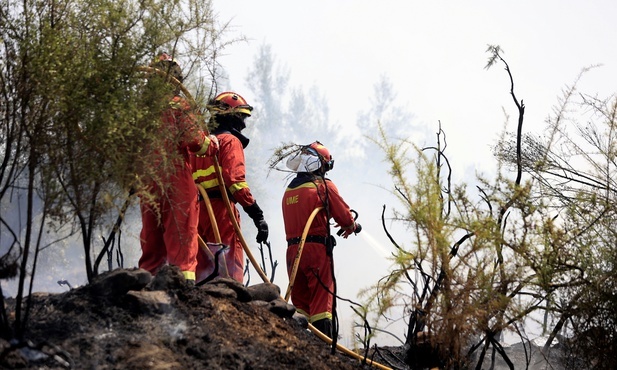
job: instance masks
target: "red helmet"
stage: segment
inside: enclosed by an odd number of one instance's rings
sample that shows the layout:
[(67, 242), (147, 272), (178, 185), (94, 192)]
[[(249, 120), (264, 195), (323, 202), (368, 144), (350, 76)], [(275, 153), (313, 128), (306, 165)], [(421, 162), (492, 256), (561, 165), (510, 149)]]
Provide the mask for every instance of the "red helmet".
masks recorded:
[(182, 69), (176, 61), (172, 56), (166, 53), (163, 53), (157, 57), (157, 59), (150, 65), (153, 67), (166, 72), (171, 76), (175, 78), (182, 83), (183, 80)]
[(314, 150), (322, 162), (322, 163), (326, 165), (326, 171), (332, 170), (334, 163), (334, 161), (328, 149), (324, 146), (318, 141), (316, 141), (309, 145), (310, 149)]
[(240, 113), (245, 115), (250, 116), (253, 109), (253, 107), (249, 105), (243, 97), (238, 94), (234, 92), (223, 92), (216, 96), (209, 106), (210, 110), (215, 112), (218, 114), (229, 114)]

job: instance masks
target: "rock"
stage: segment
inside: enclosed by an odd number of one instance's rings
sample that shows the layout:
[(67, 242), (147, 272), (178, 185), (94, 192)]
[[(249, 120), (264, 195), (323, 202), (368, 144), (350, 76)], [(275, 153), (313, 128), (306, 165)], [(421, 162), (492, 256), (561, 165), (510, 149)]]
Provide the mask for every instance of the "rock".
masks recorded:
[(0, 366), (3, 368), (15, 369), (18, 368), (26, 368), (28, 364), (28, 360), (24, 357), (18, 347), (12, 347), (10, 343), (0, 338), (0, 352), (4, 355), (0, 357)]
[(250, 294), (251, 294), (252, 300), (259, 300), (263, 301), (270, 302), (276, 299), (280, 298), (280, 287), (274, 284), (270, 283), (260, 283), (262, 284), (257, 284), (250, 286), (247, 288)]
[(236, 291), (225, 286), (216, 285), (210, 284), (204, 284), (200, 289), (204, 290), (208, 294), (214, 297), (221, 298), (237, 299), (238, 297)]
[(295, 312), (292, 317), (295, 321), (299, 323), (302, 328), (307, 329), (308, 329), (308, 326), (309, 322), (307, 317), (302, 314)]
[(293, 305), (288, 303), (280, 297), (276, 299), (269, 302), (268, 309), (270, 311), (282, 318), (291, 318), (297, 310)]
[(170, 313), (172, 310), (171, 299), (167, 293), (163, 291), (129, 291), (126, 296), (128, 305), (134, 307), (137, 312), (152, 314)]
[[(58, 294), (32, 296), (27, 335), (32, 344), (16, 344), (0, 341), (0, 368), (53, 369), (275, 369), (347, 370), (360, 369), (358, 360), (342, 354), (331, 355), (331, 348), (294, 322), (279, 318), (267, 310), (271, 303), (263, 301), (251, 301), (251, 305), (237, 301), (237, 291), (248, 293), (233, 282), (210, 284), (189, 289), (180, 277), (180, 273), (171, 268), (164, 268), (156, 280), (146, 273), (152, 287), (171, 286), (183, 289), (162, 291), (145, 288), (132, 290), (121, 296), (92, 296), (87, 286)], [(16, 304), (15, 299), (6, 299), (7, 318), (14, 321)], [(122, 272), (128, 282), (142, 271), (136, 270), (130, 273)], [(230, 299), (215, 298), (209, 294), (229, 295)], [(173, 312), (161, 315), (171, 305)], [(271, 306), (284, 305), (281, 300)], [(260, 303), (264, 309), (252, 306)]]
[(86, 289), (93, 295), (98, 296), (120, 296), (125, 294), (131, 290), (141, 290), (151, 282), (152, 278), (151, 274), (145, 270), (136, 268), (134, 269), (117, 269), (100, 275), (94, 278), (92, 283), (83, 288)]
[(165, 265), (159, 270), (146, 289), (153, 290), (159, 290), (182, 289), (187, 287), (187, 282), (179, 267), (170, 265)]
[(254, 300), (248, 303), (250, 304), (257, 307), (264, 307), (269, 305), (269, 302), (264, 301), (260, 300)]
[(243, 302), (249, 302), (253, 299), (248, 289), (241, 283), (231, 278), (226, 278), (218, 277), (213, 280), (202, 286), (205, 287), (211, 285), (215, 285), (219, 286), (226, 287), (232, 290), (236, 293), (238, 301)]

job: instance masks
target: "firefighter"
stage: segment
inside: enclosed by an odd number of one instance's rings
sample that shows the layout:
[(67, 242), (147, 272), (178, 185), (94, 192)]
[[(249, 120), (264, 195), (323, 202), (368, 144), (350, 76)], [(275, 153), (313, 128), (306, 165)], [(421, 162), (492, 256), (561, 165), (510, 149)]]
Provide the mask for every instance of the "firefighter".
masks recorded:
[[(180, 89), (176, 88), (167, 107), (163, 110), (161, 118), (166, 137), (174, 138), (165, 143), (165, 148), (160, 151), (161, 156), (169, 156), (172, 161), (171, 170), (161, 174), (160, 164), (166, 159), (161, 158), (161, 163), (151, 163), (153, 171), (157, 173), (158, 181), (153, 180), (148, 189), (148, 195), (141, 194), (140, 203), (142, 218), (142, 227), (140, 238), (142, 254), (137, 265), (154, 275), (166, 263), (179, 267), (189, 285), (194, 284), (197, 261), (198, 241), (197, 237), (198, 211), (198, 199), (190, 165), (189, 154), (212, 156), (219, 149), (216, 137), (207, 135), (201, 130), (189, 104), (179, 93)], [(180, 66), (170, 55), (163, 52), (151, 66), (163, 71), (181, 82), (183, 78)]]
[[(217, 157), (229, 200), (235, 204), (231, 206), (234, 218), (240, 226), (240, 215), (235, 203), (239, 204), (252, 220), (257, 229), (256, 243), (263, 243), (267, 241), (269, 231), (262, 210), (255, 200), (245, 178), (246, 173), (244, 150), (249, 143), (249, 139), (240, 132), (246, 127), (245, 119), (250, 117), (253, 107), (249, 105), (243, 97), (233, 92), (224, 92), (217, 95), (208, 106), (211, 116), (212, 133), (217, 137), (219, 144), (219, 150)], [(229, 276), (239, 282), (243, 282), (243, 278), (245, 262), (244, 252), (240, 238), (236, 233), (222, 194), (219, 189), (219, 184), (213, 158), (206, 157), (192, 156), (193, 174), (193, 179), (205, 189), (211, 203), (221, 239), (221, 243), (229, 248), (225, 256), (226, 265)], [(199, 225), (199, 234), (206, 242), (215, 242), (212, 225), (206, 207), (202, 205), (200, 210)], [(198, 255), (197, 282), (206, 278), (210, 272), (214, 270), (213, 263), (201, 249)]]
[(291, 300), (298, 312), (306, 316), (311, 324), (328, 336), (332, 338), (333, 299), (334, 285), (332, 250), (335, 244), (334, 238), (330, 233), (329, 222), (332, 218), (340, 228), (339, 234), (344, 238), (361, 230), (361, 226), (356, 222), (348, 205), (343, 199), (334, 183), (325, 177), (326, 173), (333, 168), (334, 161), (328, 149), (317, 141), (309, 145), (302, 147), (300, 151), (288, 158), (287, 166), (298, 174), (289, 184), (282, 199), (282, 210), (288, 247), (286, 257), (288, 275), (291, 277), (303, 231), (311, 214), (316, 208), (323, 207), (315, 217), (308, 231), (295, 277), (291, 292)]

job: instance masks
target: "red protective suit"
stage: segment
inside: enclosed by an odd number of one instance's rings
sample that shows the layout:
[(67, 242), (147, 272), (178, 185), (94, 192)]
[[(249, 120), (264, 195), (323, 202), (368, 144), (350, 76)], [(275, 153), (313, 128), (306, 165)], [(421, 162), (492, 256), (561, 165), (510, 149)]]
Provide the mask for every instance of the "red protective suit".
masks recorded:
[[(221, 238), (221, 243), (230, 247), (225, 256), (228, 275), (237, 281), (242, 282), (245, 264), (244, 252), (240, 239), (236, 233), (218, 186), (219, 184), (215, 170), (213, 158), (192, 156), (193, 179), (205, 189), (209, 196)], [(224, 182), (227, 188), (230, 201), (245, 207), (254, 204), (255, 200), (245, 179), (245, 163), (244, 150), (241, 141), (229, 132), (225, 131), (216, 134), (219, 144), (218, 160)], [(204, 241), (212, 243), (216, 242), (210, 219), (205, 204), (200, 206), (198, 232)], [(213, 263), (201, 249), (198, 254), (197, 279), (198, 283), (214, 271)], [(240, 224), (240, 214), (233, 203), (232, 208), (235, 220)]]
[[(187, 280), (195, 280), (196, 257), (198, 248), (197, 233), (198, 211), (198, 200), (189, 160), (189, 153), (213, 156), (217, 148), (197, 125), (197, 121), (188, 104), (183, 98), (176, 96), (170, 101), (170, 107), (162, 114), (162, 120), (168, 130), (168, 137), (177, 138), (176, 142), (167, 143), (173, 151), (177, 148), (180, 157), (175, 160), (173, 173), (160, 174), (163, 179), (164, 189), (157, 183), (152, 183), (149, 191), (155, 197), (154, 201), (146, 201), (144, 197), (141, 202), (142, 228), (140, 237), (142, 252), (138, 267), (147, 270), (154, 275), (165, 262), (179, 267)], [(154, 163), (155, 169), (158, 164)]]
[[(335, 184), (328, 179), (321, 178), (308, 173), (299, 173), (286, 189), (282, 202), (282, 208), (288, 245), (286, 256), (288, 275), (291, 276), (293, 265), (297, 255), (299, 242), (308, 219), (315, 208), (324, 207), (315, 217), (308, 232), (307, 239), (315, 240), (323, 238), (324, 243), (329, 234), (329, 222), (326, 207), (330, 216), (345, 230), (355, 230), (355, 222), (348, 206), (340, 195)], [(331, 267), (331, 258), (327, 256), (326, 245), (322, 242), (307, 242), (304, 245), (291, 293), (291, 300), (298, 311), (308, 317), (311, 323), (324, 319), (332, 319), (333, 287), (333, 279)], [(329, 291), (323, 288), (322, 283), (328, 287)]]

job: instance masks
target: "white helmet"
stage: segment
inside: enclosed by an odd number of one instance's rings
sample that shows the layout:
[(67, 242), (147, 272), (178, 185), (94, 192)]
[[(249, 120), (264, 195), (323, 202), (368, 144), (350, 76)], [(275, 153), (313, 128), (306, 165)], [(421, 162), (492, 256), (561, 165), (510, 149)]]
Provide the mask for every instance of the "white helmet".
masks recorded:
[(294, 155), (288, 158), (286, 165), (290, 170), (297, 172), (312, 172), (318, 170), (321, 166), (321, 162), (318, 156), (308, 153), (299, 152)]
[(289, 169), (296, 172), (313, 172), (319, 170), (324, 166), (324, 172), (331, 170), (333, 166), (334, 162), (328, 150), (319, 142), (317, 141), (309, 145), (305, 146), (298, 152), (292, 156), (289, 157), (286, 164)]

